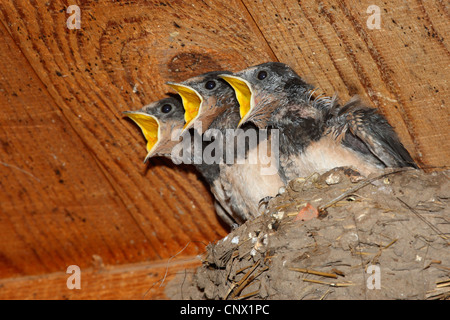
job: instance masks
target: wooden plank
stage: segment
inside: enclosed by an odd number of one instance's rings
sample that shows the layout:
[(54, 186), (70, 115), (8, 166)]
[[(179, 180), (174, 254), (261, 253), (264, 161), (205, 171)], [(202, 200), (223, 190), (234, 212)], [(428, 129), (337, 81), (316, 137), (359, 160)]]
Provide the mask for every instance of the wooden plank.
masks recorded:
[[(131, 1), (127, 3), (86, 1), (81, 4), (82, 26), (81, 30), (69, 30), (66, 26), (66, 2), (58, 1), (37, 4), (27, 1), (1, 3), (0, 8), (3, 23), (46, 88), (59, 109), (88, 149), (128, 212), (141, 228), (154, 252), (148, 259), (167, 257), (191, 240), (216, 239), (224, 236), (225, 231), (213, 213), (211, 197), (194, 173), (183, 168), (175, 168), (167, 161), (153, 159), (148, 167), (142, 164), (145, 153), (143, 137), (134, 124), (123, 119), (121, 111), (140, 108), (144, 104), (163, 97), (169, 90), (164, 83), (169, 80), (181, 80), (198, 73), (219, 69), (242, 68), (257, 61), (269, 58), (267, 47), (254, 32), (257, 28), (247, 22), (241, 5), (218, 1), (210, 4), (199, 1), (191, 2)], [(195, 244), (185, 254), (197, 254), (199, 249)], [(242, 56), (243, 50), (249, 46), (254, 49)]]
[(1, 107), (0, 124), (0, 278), (15, 276), (46, 273), (61, 269), (68, 264), (78, 264), (82, 267), (90, 266), (93, 254), (101, 256), (107, 264), (140, 261), (155, 255), (140, 227), (129, 214), (112, 187), (99, 169), (91, 154), (59, 110), (3, 26), (0, 24), (0, 103)]
[[(441, 2), (371, 1), (343, 1), (330, 3), (319, 1), (261, 1), (243, 0), (246, 7), (266, 39), (278, 60), (287, 63), (293, 67), (307, 80), (320, 88), (328, 95), (333, 95), (336, 91), (344, 100), (355, 94), (362, 96), (366, 101), (379, 109), (395, 127), (405, 145), (419, 163), (426, 167), (446, 166), (450, 155), (450, 138), (448, 110), (445, 105), (450, 96), (447, 71), (450, 63), (448, 41), (445, 37), (450, 31), (448, 8)], [(366, 24), (370, 14), (366, 11), (370, 5), (377, 5), (381, 10), (381, 29), (369, 29)]]
[[(178, 81), (206, 71), (228, 69), (233, 71), (270, 60), (277, 60), (288, 63), (307, 79), (331, 95), (336, 91), (344, 100), (354, 94), (359, 94), (388, 117), (413, 155), (425, 166), (446, 166), (449, 152), (448, 112), (444, 105), (450, 94), (446, 70), (449, 64), (448, 44), (445, 36), (449, 31), (447, 7), (440, 2), (353, 2), (349, 0), (334, 4), (312, 1), (192, 1), (188, 2), (160, 1), (81, 1), (82, 25), (80, 30), (67, 30), (67, 1), (42, 2), (19, 0), (0, 3), (0, 90), (0, 146), (4, 152), (0, 153), (0, 278), (57, 272), (72, 263), (88, 269), (94, 257), (100, 256), (105, 265), (163, 259), (172, 256), (190, 242), (183, 255), (193, 255), (203, 251), (204, 243), (223, 237), (226, 232), (213, 212), (211, 196), (193, 171), (185, 167), (176, 167), (168, 161), (155, 158), (148, 166), (141, 164), (145, 154), (143, 138), (134, 124), (122, 118), (121, 111), (140, 108), (144, 104), (163, 97), (170, 90), (163, 84), (170, 80)], [(373, 4), (380, 6), (382, 22), (380, 31), (366, 29), (367, 7)]]
[[(46, 5), (23, 1), (0, 4), (2, 19), (1, 69), (3, 94), (2, 103), (8, 111), (2, 113), (2, 140), (6, 153), (1, 155), (2, 187), (8, 191), (1, 193), (2, 211), (8, 217), (2, 216), (1, 277), (38, 274), (60, 270), (62, 266), (73, 263), (85, 266), (90, 265), (93, 255), (98, 254), (108, 264), (153, 260), (171, 256), (190, 241), (196, 241), (186, 249), (185, 255), (197, 254), (203, 250), (203, 243), (223, 237), (226, 233), (213, 211), (211, 196), (193, 171), (183, 167), (175, 167), (170, 162), (157, 159), (148, 166), (141, 164), (145, 153), (143, 139), (137, 127), (122, 118), (121, 111), (140, 107), (145, 103), (163, 97), (167, 89), (163, 83), (168, 80), (180, 80), (194, 74), (215, 69), (241, 68), (267, 56), (267, 49), (241, 15), (241, 6), (209, 5), (201, 3), (178, 4), (176, 8), (156, 2), (136, 2), (127, 4), (86, 2), (82, 5), (83, 25), (82, 30), (68, 30), (65, 23), (68, 16), (63, 2), (51, 2)], [(244, 59), (239, 59), (242, 49), (250, 44), (255, 44), (255, 50)], [(243, 25), (249, 31), (237, 32)], [(209, 9), (211, 19), (204, 19)], [(13, 37), (12, 43), (3, 27)], [(231, 39), (229, 43), (223, 43), (224, 38)], [(196, 4), (200, 11), (192, 10)]]
[[(48, 5), (34, 5), (26, 0), (2, 5), (5, 24), (33, 68), (43, 82), (58, 107), (95, 158), (96, 162), (133, 219), (139, 224), (154, 252), (148, 259), (170, 256), (172, 252), (192, 239), (214, 239), (224, 234), (213, 212), (210, 195), (205, 192), (205, 188), (192, 171), (182, 175), (174, 174), (168, 161), (154, 160), (149, 168), (141, 163), (145, 151), (139, 130), (130, 122), (123, 119), (120, 111), (141, 107), (143, 103), (133, 91), (138, 76), (129, 78), (140, 66), (140, 61), (133, 60), (148, 52), (150, 39), (144, 38), (146, 26), (142, 21), (148, 13), (137, 8), (127, 10), (121, 6), (109, 7), (110, 2), (100, 5), (88, 2), (82, 9), (85, 28), (80, 30), (69, 30), (66, 26), (67, 15), (63, 3), (52, 2)], [(162, 93), (149, 93), (150, 98), (141, 99), (147, 102), (161, 97)], [(186, 252), (191, 254), (199, 252), (195, 245)], [(137, 32), (132, 27), (139, 25), (138, 20), (142, 25)], [(144, 74), (150, 77), (153, 72), (147, 69)], [(146, 78), (142, 77), (143, 83), (149, 83)], [(138, 56), (130, 57), (138, 52), (142, 50)]]
[[(139, 129), (121, 116), (121, 111), (140, 108), (144, 104), (163, 97), (169, 90), (164, 83), (169, 80), (179, 81), (195, 74), (218, 69), (240, 69), (252, 64), (273, 59), (270, 49), (240, 2), (230, 4), (224, 1), (179, 3), (156, 1), (132, 1), (121, 3), (106, 1), (85, 1), (80, 4), (83, 27), (79, 30), (69, 30), (66, 25), (67, 15), (65, 0), (42, 3), (23, 1), (0, 2), (2, 45), (0, 50), (3, 94), (1, 103), (7, 108), (1, 117), (3, 146), (7, 152), (1, 155), (2, 188), (7, 188), (0, 195), (3, 216), (0, 222), (1, 244), (0, 277), (56, 272), (66, 265), (75, 263), (83, 267), (89, 266), (94, 255), (100, 255), (106, 265), (159, 259), (169, 257), (193, 240), (183, 255), (197, 254), (203, 250), (203, 244), (223, 237), (227, 232), (214, 213), (211, 196), (192, 169), (174, 166), (170, 161), (155, 159), (148, 165), (141, 164), (145, 154), (145, 143)], [(31, 147), (25, 141), (34, 141)]]
[[(192, 273), (202, 264), (197, 257), (186, 257), (186, 258), (169, 261), (158, 261), (150, 263), (140, 263), (107, 267), (100, 265), (95, 268), (80, 269), (80, 289), (69, 289), (66, 282), (74, 273), (59, 272), (45, 275), (5, 279), (0, 279), (0, 300), (7, 300), (54, 300), (58, 299), (83, 300), (107, 299), (112, 300), (136, 300), (171, 299), (164, 292), (167, 285), (177, 274), (185, 274)], [(183, 290), (182, 284), (178, 290)], [(68, 283), (73, 283), (72, 278)]]

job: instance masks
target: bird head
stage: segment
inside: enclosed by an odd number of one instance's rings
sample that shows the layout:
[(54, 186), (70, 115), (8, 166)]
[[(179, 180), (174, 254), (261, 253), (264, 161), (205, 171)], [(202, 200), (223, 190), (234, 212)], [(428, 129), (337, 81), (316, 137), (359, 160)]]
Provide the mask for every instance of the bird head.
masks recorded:
[(298, 76), (292, 68), (285, 64), (277, 62), (270, 62), (251, 67), (231, 75), (225, 74), (219, 76), (229, 83), (234, 89), (239, 105), (241, 118), (238, 127), (247, 122), (252, 122), (260, 128), (266, 128), (270, 123), (270, 119), (273, 112), (277, 109), (289, 103), (304, 94), (312, 88)]
[(225, 71), (215, 71), (206, 73), (189, 79), (180, 83), (168, 82), (167, 84), (177, 91), (181, 97), (185, 111), (185, 123), (183, 131), (188, 130), (193, 127), (195, 123), (201, 123), (202, 133), (207, 129), (217, 116), (223, 112), (231, 105), (237, 105), (233, 90), (224, 80), (218, 77), (219, 74), (231, 74), (231, 72)]
[(182, 103), (178, 97), (170, 97), (149, 104), (143, 107), (142, 109), (134, 111), (125, 111), (124, 114), (135, 122), (140, 128), (147, 141), (147, 154), (145, 158), (144, 163), (151, 157), (158, 155), (169, 157), (171, 153), (172, 148), (180, 141), (172, 140), (172, 132), (177, 129), (182, 130), (184, 123), (184, 111)]

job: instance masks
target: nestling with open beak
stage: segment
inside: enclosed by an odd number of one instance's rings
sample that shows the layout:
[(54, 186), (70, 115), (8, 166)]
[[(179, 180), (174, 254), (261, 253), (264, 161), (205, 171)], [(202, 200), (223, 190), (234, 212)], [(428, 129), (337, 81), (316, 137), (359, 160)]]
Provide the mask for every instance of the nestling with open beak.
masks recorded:
[(280, 165), (286, 182), (294, 178), (308, 176), (315, 172), (322, 173), (336, 167), (351, 166), (366, 176), (387, 167), (418, 167), (400, 141), (394, 130), (383, 116), (374, 109), (365, 106), (357, 99), (353, 99), (343, 106), (338, 104), (337, 98), (324, 98), (312, 102), (313, 87), (305, 82), (288, 66), (282, 63), (270, 62), (248, 68), (232, 75), (221, 75), (234, 89), (239, 102), (241, 119), (239, 125), (251, 122), (260, 128), (269, 127), (280, 130)]
[[(171, 153), (174, 147), (179, 143), (179, 139), (174, 139), (172, 135), (174, 131), (178, 130), (181, 132), (184, 126), (184, 109), (180, 98), (170, 97), (151, 103), (136, 111), (129, 111), (123, 112), (140, 127), (147, 141), (147, 155), (144, 162), (154, 156), (161, 156), (171, 158)], [(214, 191), (215, 187), (213, 183), (219, 174), (219, 165), (195, 165), (197, 170), (204, 178), (211, 188), (213, 193), (218, 193)], [(232, 212), (224, 209), (216, 199), (214, 206), (218, 215), (225, 223), (231, 226), (236, 223)]]
[(232, 74), (228, 71), (213, 71), (197, 76), (188, 79), (181, 83), (167, 82), (181, 97), (185, 111), (185, 122), (184, 131), (194, 127), (194, 124), (201, 124), (201, 135), (207, 130), (216, 119), (220, 115), (232, 106), (238, 107), (237, 101), (234, 95), (233, 91), (227, 83), (216, 76), (219, 74)]
[(171, 139), (172, 132), (177, 129), (181, 130), (183, 128), (184, 118), (184, 109), (179, 98), (170, 97), (145, 105), (141, 110), (122, 112), (128, 117), (134, 121), (138, 125), (147, 141), (147, 154), (145, 158), (144, 163), (151, 157), (158, 156), (170, 157), (172, 149), (179, 141)]
[[(224, 81), (217, 76), (226, 72), (220, 72), (210, 72), (187, 80), (179, 84), (169, 83), (182, 97), (186, 113), (186, 123), (185, 128), (197, 128), (196, 123), (201, 123), (204, 136), (215, 130), (223, 139), (232, 128), (234, 141), (241, 139), (245, 140), (245, 135), (250, 134), (249, 130), (253, 130), (258, 137), (258, 129), (250, 124), (243, 126), (241, 130), (235, 130), (240, 119), (239, 106), (232, 88)], [(260, 162), (251, 162), (247, 159), (258, 159), (258, 152), (261, 142), (271, 144), (271, 137), (267, 136), (267, 140), (259, 141), (253, 148), (245, 144), (245, 163), (237, 163), (236, 158), (232, 159), (221, 159), (220, 168), (220, 173), (216, 182), (215, 195), (222, 205), (235, 213), (240, 218), (241, 222), (255, 217), (258, 213), (259, 204), (262, 199), (275, 196), (284, 184), (278, 172), (278, 166), (273, 174), (261, 174), (264, 165)], [(222, 151), (230, 148), (224, 139)], [(232, 155), (236, 156), (237, 152), (233, 151)]]

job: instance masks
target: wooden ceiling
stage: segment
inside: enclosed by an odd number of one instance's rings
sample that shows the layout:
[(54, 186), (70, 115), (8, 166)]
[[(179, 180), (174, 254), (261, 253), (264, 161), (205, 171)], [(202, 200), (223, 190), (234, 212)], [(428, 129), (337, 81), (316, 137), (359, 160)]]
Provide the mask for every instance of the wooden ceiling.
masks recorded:
[[(161, 280), (162, 265), (174, 257), (188, 259), (186, 267), (195, 266), (191, 258), (203, 252), (206, 244), (224, 237), (227, 231), (215, 215), (210, 193), (192, 168), (174, 166), (168, 159), (154, 159), (144, 166), (145, 141), (137, 127), (122, 116), (121, 111), (137, 109), (171, 92), (165, 81), (179, 81), (204, 72), (215, 70), (237, 71), (248, 66), (268, 61), (280, 61), (290, 65), (307, 80), (330, 96), (337, 92), (343, 101), (357, 93), (370, 105), (379, 109), (395, 127), (407, 149), (424, 169), (447, 166), (450, 153), (449, 100), (449, 7), (440, 1), (342, 1), (338, 3), (317, 1), (147, 1), (17, 1), (0, 2), (0, 298), (141, 298), (144, 287), (131, 294), (138, 281), (122, 276), (123, 285), (112, 294), (101, 289), (101, 281), (95, 281), (96, 270), (119, 270), (125, 276), (137, 268), (147, 275), (155, 271), (148, 287)], [(90, 290), (71, 291), (41, 279), (66, 280), (65, 269), (74, 264), (89, 272), (93, 284)], [(81, 29), (69, 30), (66, 25), (67, 6), (78, 4), (81, 11)], [(381, 29), (369, 29), (367, 8), (374, 4), (380, 7)], [(146, 298), (165, 298), (161, 290), (152, 291)], [(175, 263), (172, 274), (182, 269), (183, 263)]]

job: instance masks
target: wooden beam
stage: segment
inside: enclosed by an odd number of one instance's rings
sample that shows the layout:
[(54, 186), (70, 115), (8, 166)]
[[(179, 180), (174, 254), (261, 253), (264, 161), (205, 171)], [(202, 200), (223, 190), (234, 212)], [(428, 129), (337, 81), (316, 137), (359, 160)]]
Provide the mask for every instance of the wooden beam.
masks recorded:
[[(344, 100), (355, 94), (362, 96), (367, 102), (381, 111), (396, 129), (405, 145), (416, 159), (425, 167), (447, 166), (450, 155), (450, 136), (448, 111), (444, 103), (450, 99), (450, 87), (448, 83), (448, 69), (450, 58), (446, 36), (450, 31), (448, 10), (442, 3), (415, 1), (406, 3), (400, 0), (385, 2), (368, 0), (364, 1), (347, 1), (333, 2), (289, 0), (285, 1), (271, 0), (262, 2), (247, 0), (242, 0), (269, 44), (278, 60), (289, 64), (303, 77), (329, 95), (336, 93)], [(369, 29), (366, 23), (373, 11), (366, 12), (370, 5), (377, 5), (380, 10), (380, 29)]]
[[(177, 274), (192, 273), (202, 264), (197, 257), (188, 257), (180, 260), (163, 261), (104, 267), (100, 265), (95, 268), (80, 269), (80, 289), (68, 289), (67, 282), (72, 273), (67, 274), (66, 270), (50, 274), (4, 279), (0, 279), (0, 300), (22, 300), (26, 299), (39, 300), (58, 300), (62, 299), (79, 300), (98, 299), (107, 300), (137, 300), (170, 299), (164, 292), (167, 285)], [(183, 290), (181, 283), (179, 290)]]
[[(80, 30), (67, 29), (67, 1), (33, 2), (20, 0), (0, 3), (0, 169), (0, 278), (53, 274), (74, 263), (86, 270), (98, 256), (108, 266), (168, 259), (189, 243), (182, 255), (192, 256), (204, 251), (205, 244), (223, 237), (227, 232), (214, 213), (211, 194), (193, 170), (162, 159), (153, 159), (149, 165), (141, 164), (145, 154), (145, 142), (138, 128), (122, 116), (121, 111), (139, 108), (145, 104), (163, 97), (170, 91), (165, 81), (179, 81), (203, 72), (215, 70), (239, 70), (248, 66), (272, 60), (288, 63), (306, 79), (330, 95), (337, 91), (344, 101), (356, 93), (381, 111), (395, 127), (405, 145), (423, 166), (432, 167), (449, 165), (450, 145), (449, 118), (445, 103), (450, 97), (447, 71), (450, 60), (446, 35), (450, 33), (447, 8), (440, 2), (404, 2), (342, 1), (337, 4), (318, 1), (201, 1), (83, 1), (80, 5), (82, 21)], [(367, 7), (374, 4), (381, 8), (381, 29), (367, 28)]]

